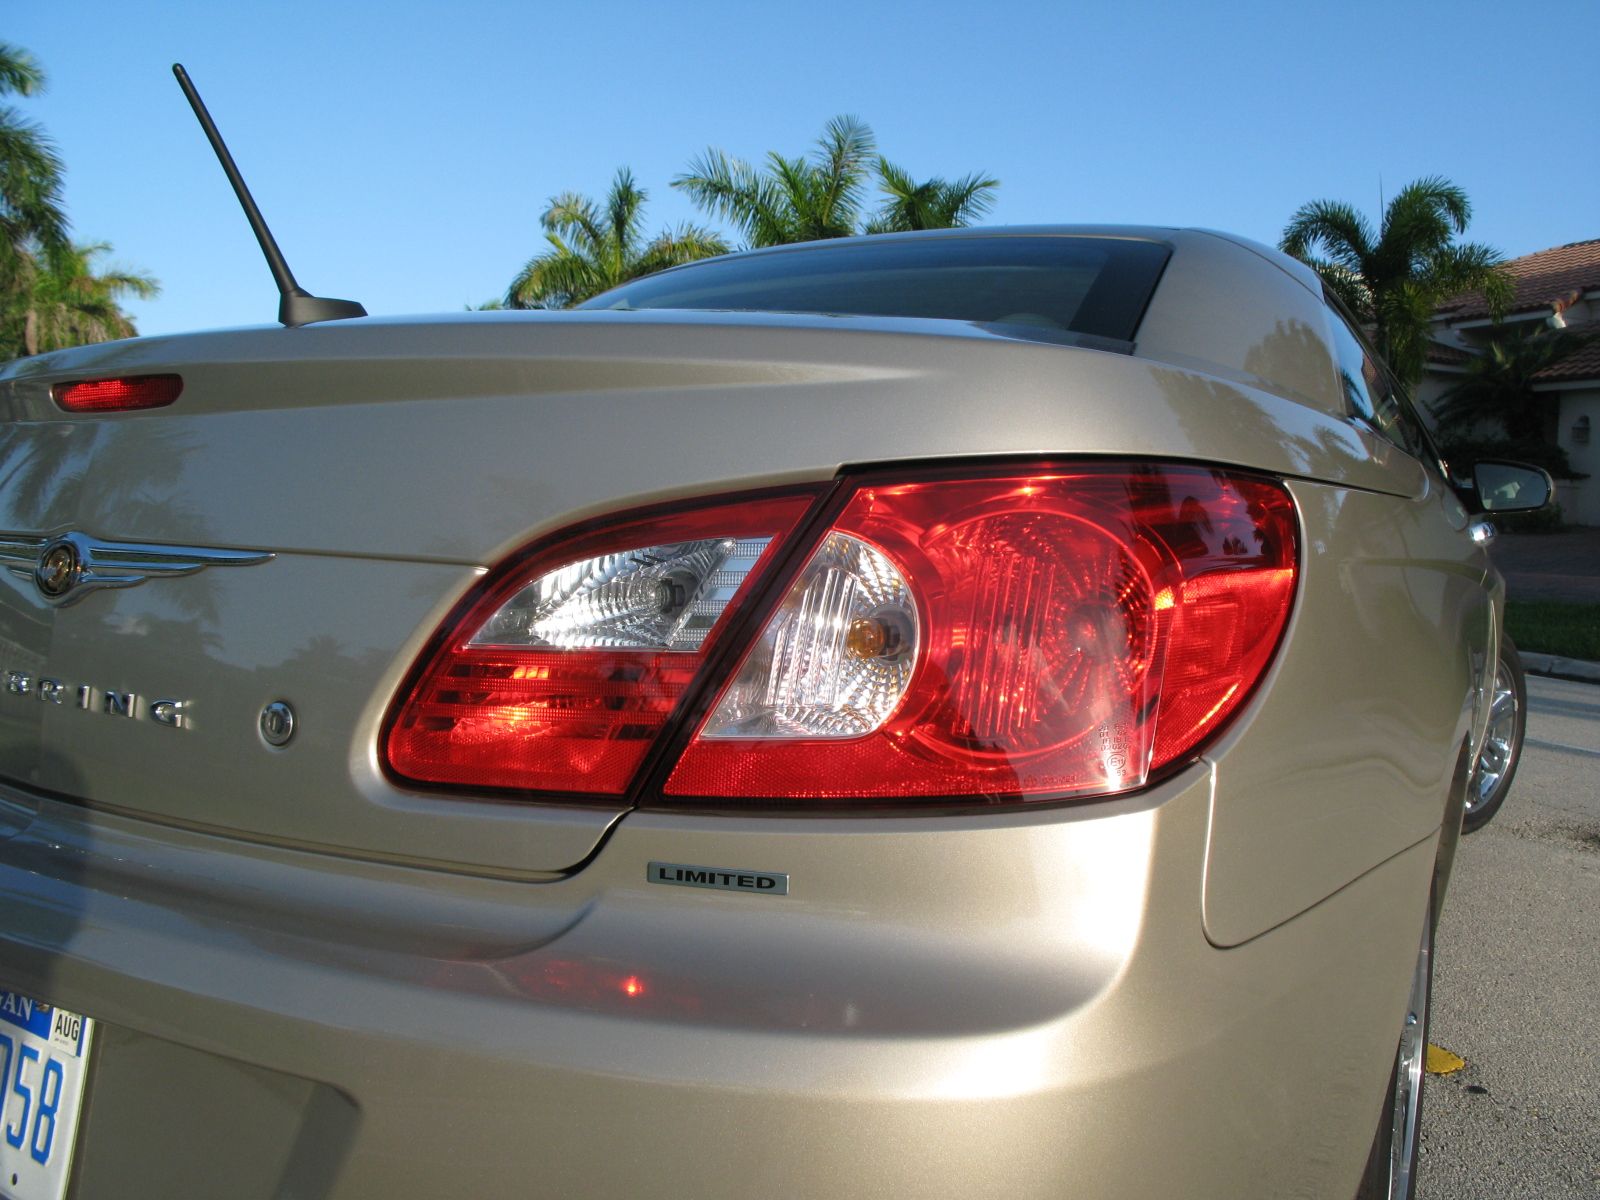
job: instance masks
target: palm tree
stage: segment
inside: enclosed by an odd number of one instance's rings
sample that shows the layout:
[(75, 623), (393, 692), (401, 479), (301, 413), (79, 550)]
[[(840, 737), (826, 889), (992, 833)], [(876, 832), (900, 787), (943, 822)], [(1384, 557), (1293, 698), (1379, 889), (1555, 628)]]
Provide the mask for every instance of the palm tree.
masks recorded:
[(114, 269), (103, 272), (94, 270), (94, 260), (111, 249), (107, 243), (70, 246), (55, 254), (25, 256), (21, 261), (21, 275), (25, 288), (14, 300), (0, 336), (0, 356), (9, 358), (43, 353), (62, 348), (135, 336), (137, 330), (117, 301), (129, 295), (148, 300), (159, 293), (159, 285), (150, 275)]
[[(671, 184), (687, 192), (701, 208), (734, 224), (752, 248), (881, 232), (944, 228), (966, 225), (991, 209), (998, 180), (973, 173), (952, 182), (935, 177), (920, 183), (877, 153), (872, 130), (855, 117), (844, 115), (830, 120), (809, 157), (791, 158), (769, 151), (762, 170), (712, 147)], [(863, 212), (870, 174), (874, 173), (886, 199), (878, 211), (867, 219)]]
[[(110, 250), (107, 244), (72, 245), (68, 237), (68, 222), (61, 204), (62, 163), (48, 137), (10, 106), (0, 106), (0, 357), (8, 358), (135, 335), (133, 323), (117, 302), (124, 296), (152, 297), (160, 288), (149, 275), (115, 270), (97, 274), (93, 260)], [(44, 86), (43, 71), (29, 53), (8, 43), (0, 43), (0, 96), (37, 94)]]
[(691, 163), (687, 172), (673, 180), (672, 186), (683, 190), (703, 209), (732, 223), (752, 248), (855, 235), (859, 231), (868, 174), (876, 148), (872, 130), (853, 116), (839, 116), (828, 122), (810, 157), (790, 158), (769, 151), (762, 171), (713, 147)]
[(883, 206), (866, 228), (868, 233), (963, 227), (991, 210), (1000, 181), (974, 173), (951, 182), (935, 177), (918, 184), (907, 172), (880, 156), (876, 162), (880, 188), (888, 196)]
[[(26, 262), (37, 249), (53, 254), (68, 251), (67, 221), (61, 206), (62, 164), (51, 143), (36, 124), (26, 121), (14, 107), (0, 104), (0, 302), (8, 304), (26, 285), (25, 278), (29, 273)], [(44, 73), (30, 54), (18, 47), (0, 41), (0, 97), (12, 95), (31, 96), (44, 88)]]
[(1560, 406), (1556, 394), (1534, 391), (1535, 376), (1573, 354), (1588, 342), (1589, 336), (1567, 329), (1540, 327), (1514, 327), (1499, 333), (1465, 364), (1463, 378), (1440, 395), (1434, 407), (1441, 423), (1459, 432), (1485, 421), (1499, 423), (1509, 441), (1520, 445), (1552, 441)]
[(629, 280), (679, 264), (728, 252), (728, 245), (718, 234), (689, 224), (665, 231), (646, 243), (643, 232), (643, 209), (647, 196), (626, 167), (619, 169), (602, 206), (577, 192), (554, 196), (541, 218), (550, 249), (530, 260), (509, 286), (504, 303), (510, 308), (566, 308)]
[(1458, 243), (1454, 239), (1465, 232), (1472, 211), (1464, 190), (1435, 175), (1407, 184), (1385, 208), (1378, 231), (1352, 205), (1337, 201), (1314, 201), (1300, 207), (1283, 232), (1281, 250), (1311, 265), (1373, 335), (1377, 348), (1403, 383), (1414, 387), (1424, 369), (1430, 319), (1441, 301), (1464, 291), (1483, 290), (1494, 309), (1509, 301), (1511, 282), (1501, 269), (1504, 259), (1499, 252), (1479, 243)]

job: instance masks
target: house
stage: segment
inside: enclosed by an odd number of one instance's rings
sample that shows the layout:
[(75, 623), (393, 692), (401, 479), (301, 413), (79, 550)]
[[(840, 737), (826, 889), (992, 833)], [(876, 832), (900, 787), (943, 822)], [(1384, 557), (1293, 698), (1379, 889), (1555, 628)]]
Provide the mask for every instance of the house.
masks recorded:
[[(1574, 354), (1536, 375), (1535, 391), (1554, 393), (1559, 403), (1552, 438), (1566, 453), (1573, 469), (1589, 478), (1558, 483), (1557, 494), (1567, 523), (1600, 526), (1600, 339), (1599, 335)], [(1515, 285), (1513, 299), (1501, 318), (1502, 326), (1538, 322), (1551, 326), (1578, 329), (1590, 326), (1600, 335), (1600, 238), (1547, 249), (1512, 260), (1507, 266)], [(1495, 323), (1482, 293), (1467, 293), (1449, 300), (1435, 312), (1426, 372), (1418, 390), (1418, 399), (1430, 412), (1439, 396), (1463, 374), (1464, 365), (1494, 333)]]

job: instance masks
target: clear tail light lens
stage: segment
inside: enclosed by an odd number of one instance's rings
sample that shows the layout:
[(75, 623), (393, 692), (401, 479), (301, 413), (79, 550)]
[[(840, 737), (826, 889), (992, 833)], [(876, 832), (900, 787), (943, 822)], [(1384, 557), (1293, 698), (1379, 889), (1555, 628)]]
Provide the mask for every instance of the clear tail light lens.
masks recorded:
[(522, 646), (572, 650), (697, 651), (773, 540), (770, 536), (747, 538), (724, 536), (583, 557), (546, 572), (502, 604), (472, 637), (469, 646)]
[(708, 650), (765, 562), (812, 501), (811, 493), (713, 502), (690, 510), (643, 515), (537, 548), (500, 573), (462, 617), (452, 621), (391, 723), (385, 742), (388, 767), (403, 779), (424, 783), (611, 796), (622, 795), (705, 661)]
[[(885, 564), (862, 574), (895, 579), (894, 593), (916, 599), (915, 620), (895, 609), (894, 626), (915, 631), (909, 655), (887, 659), (893, 712), (853, 727), (814, 732), (786, 693), (780, 681), (800, 677), (810, 698), (849, 697), (870, 658), (852, 652), (845, 633), (856, 612), (836, 608), (812, 617), (793, 671), (769, 666), (797, 623), (795, 595), (778, 610), (672, 771), (664, 790), (669, 797), (776, 798), (810, 803), (857, 799), (1072, 797), (1142, 787), (1152, 772), (1190, 753), (1235, 712), (1270, 661), (1290, 609), (1297, 557), (1294, 509), (1281, 485), (1253, 477), (1182, 467), (1139, 468), (1096, 467), (995, 478), (945, 478), (860, 487), (827, 536), (853, 540), (857, 561)], [(726, 719), (750, 709), (763, 683), (778, 702), (753, 722)]]
[[(444, 785), (727, 807), (750, 801), (783, 807), (1046, 800), (1124, 792), (1191, 758), (1227, 724), (1263, 678), (1289, 619), (1298, 563), (1297, 514), (1281, 483), (1249, 474), (1172, 464), (1104, 464), (847, 479), (826, 528), (798, 529), (817, 492), (765, 494), (627, 516), (542, 544), (493, 576), (440, 635), (386, 727), (386, 763), (401, 779)], [(649, 753), (681, 744), (676, 759)]]
[(877, 730), (901, 703), (918, 655), (918, 616), (905, 577), (880, 550), (854, 537), (835, 531), (816, 550), (701, 731), (703, 738), (795, 737), (837, 739), (859, 737)]

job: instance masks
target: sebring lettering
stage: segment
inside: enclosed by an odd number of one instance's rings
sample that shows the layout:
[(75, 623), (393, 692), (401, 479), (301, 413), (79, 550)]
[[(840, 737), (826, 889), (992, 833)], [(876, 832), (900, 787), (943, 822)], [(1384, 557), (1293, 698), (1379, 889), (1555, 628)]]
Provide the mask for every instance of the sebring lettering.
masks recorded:
[(74, 708), (118, 718), (145, 718), (169, 728), (187, 728), (189, 701), (163, 698), (147, 701), (136, 693), (95, 687), (86, 684), (72, 685), (58, 679), (36, 676), (26, 671), (0, 670), (0, 683), (5, 694), (31, 699), (40, 703)]
[(647, 867), (647, 882), (658, 884), (758, 893), (773, 895), (788, 895), (788, 874), (747, 869), (729, 869), (651, 861)]

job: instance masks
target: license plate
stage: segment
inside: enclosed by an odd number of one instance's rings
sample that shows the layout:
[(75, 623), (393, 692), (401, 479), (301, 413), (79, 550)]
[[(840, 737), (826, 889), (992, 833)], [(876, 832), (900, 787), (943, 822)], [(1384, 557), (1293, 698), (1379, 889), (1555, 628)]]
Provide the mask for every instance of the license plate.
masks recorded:
[(0, 1194), (12, 1200), (62, 1200), (70, 1169), (92, 1033), (92, 1020), (12, 992), (0, 990)]

